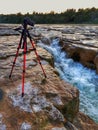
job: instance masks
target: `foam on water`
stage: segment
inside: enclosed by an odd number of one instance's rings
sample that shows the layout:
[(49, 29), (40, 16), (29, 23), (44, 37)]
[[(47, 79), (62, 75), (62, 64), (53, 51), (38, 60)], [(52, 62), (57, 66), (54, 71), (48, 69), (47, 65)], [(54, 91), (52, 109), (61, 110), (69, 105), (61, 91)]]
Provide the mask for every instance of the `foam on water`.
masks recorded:
[(87, 68), (82, 65), (79, 63), (75, 62), (71, 59), (67, 58), (66, 53), (61, 51), (61, 47), (59, 45), (59, 41), (60, 40), (56, 39), (52, 42), (51, 46), (43, 45), (45, 44), (40, 43), (38, 44), (47, 50), (53, 55), (55, 62), (55, 67), (59, 73), (61, 78), (62, 79), (72, 84), (78, 88), (80, 92), (80, 111), (81, 111), (87, 114), (91, 117), (97, 122), (98, 122), (98, 81), (98, 75), (96, 75), (95, 71)]

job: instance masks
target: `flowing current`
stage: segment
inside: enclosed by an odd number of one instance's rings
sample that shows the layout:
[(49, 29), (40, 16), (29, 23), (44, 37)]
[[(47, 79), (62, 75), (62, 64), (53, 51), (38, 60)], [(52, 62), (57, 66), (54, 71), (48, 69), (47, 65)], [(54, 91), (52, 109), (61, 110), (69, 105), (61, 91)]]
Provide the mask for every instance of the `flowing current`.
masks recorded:
[(87, 68), (82, 65), (79, 63), (73, 61), (72, 59), (68, 58), (67, 59), (66, 53), (61, 51), (61, 47), (59, 45), (59, 41), (60, 40), (56, 39), (52, 42), (51, 46), (48, 46), (41, 43), (38, 44), (45, 49), (53, 55), (55, 64), (55, 67), (59, 73), (61, 78), (62, 79), (70, 83), (74, 86), (78, 88), (80, 92), (80, 111), (81, 111), (88, 115), (97, 122), (98, 122), (98, 75), (96, 75), (95, 71)]

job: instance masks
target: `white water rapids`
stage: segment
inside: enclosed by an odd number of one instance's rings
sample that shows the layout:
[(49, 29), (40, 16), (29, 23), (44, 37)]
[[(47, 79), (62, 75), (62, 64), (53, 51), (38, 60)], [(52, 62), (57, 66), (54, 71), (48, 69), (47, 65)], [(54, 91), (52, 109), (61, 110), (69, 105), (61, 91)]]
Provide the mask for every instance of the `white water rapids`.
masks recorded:
[(81, 111), (88, 115), (97, 122), (98, 122), (98, 75), (96, 75), (95, 71), (87, 68), (82, 65), (79, 63), (73, 61), (73, 60), (66, 57), (66, 53), (61, 51), (61, 46), (60, 48), (58, 39), (55, 39), (50, 46), (45, 45), (41, 43), (39, 43), (40, 46), (44, 48), (53, 55), (55, 64), (55, 68), (56, 68), (60, 75), (60, 78), (70, 83), (79, 89), (80, 93), (80, 111)]

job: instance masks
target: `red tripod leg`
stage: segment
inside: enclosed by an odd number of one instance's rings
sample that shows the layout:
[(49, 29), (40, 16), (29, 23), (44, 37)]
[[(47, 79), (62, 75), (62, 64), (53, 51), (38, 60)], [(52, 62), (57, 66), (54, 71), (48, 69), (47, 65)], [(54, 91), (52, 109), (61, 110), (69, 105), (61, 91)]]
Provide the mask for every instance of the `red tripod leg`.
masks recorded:
[(41, 63), (40, 58), (36, 50), (34, 40), (33, 42), (30, 38), (30, 41), (31, 43), (35, 53), (37, 57), (37, 59), (40, 65), (42, 70), (45, 77), (46, 78), (47, 77), (45, 72)]
[(21, 46), (21, 44), (19, 44), (17, 50), (14, 60), (11, 71), (9, 77), (10, 79), (12, 74), (16, 61), (16, 60), (18, 56), (19, 50)]
[(24, 43), (24, 47), (23, 56), (23, 68), (22, 81), (22, 98), (24, 95), (24, 88), (25, 76), (26, 64), (26, 43)]

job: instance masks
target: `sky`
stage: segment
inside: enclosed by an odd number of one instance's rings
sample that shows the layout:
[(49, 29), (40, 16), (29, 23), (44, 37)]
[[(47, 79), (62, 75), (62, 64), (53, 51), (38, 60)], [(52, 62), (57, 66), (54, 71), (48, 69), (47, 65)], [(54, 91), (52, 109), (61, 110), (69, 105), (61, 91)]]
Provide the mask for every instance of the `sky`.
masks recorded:
[(94, 7), (98, 8), (98, 0), (0, 0), (0, 14), (12, 14), (16, 13), (21, 12), (22, 14), (31, 13), (34, 11), (37, 12), (41, 12), (46, 13), (51, 11), (58, 12), (58, 13), (66, 11), (66, 9), (70, 9), (72, 8), (76, 9), (83, 8), (90, 8)]

